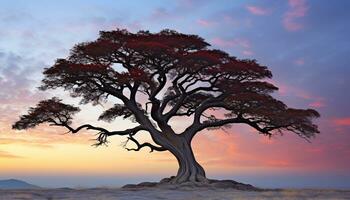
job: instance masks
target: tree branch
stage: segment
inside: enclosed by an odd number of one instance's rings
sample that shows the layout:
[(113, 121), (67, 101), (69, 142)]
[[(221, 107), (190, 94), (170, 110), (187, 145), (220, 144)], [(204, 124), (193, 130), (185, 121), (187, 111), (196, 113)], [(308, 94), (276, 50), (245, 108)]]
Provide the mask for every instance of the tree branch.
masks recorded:
[[(164, 103), (163, 101), (162, 110), (165, 108), (167, 103), (172, 99), (174, 99), (179, 98), (175, 104), (171, 109), (171, 110), (167, 112), (164, 116), (166, 122), (167, 122), (171, 119), (170, 118), (176, 115), (178, 110), (180, 109), (184, 102), (186, 98), (198, 92), (204, 91), (209, 92), (216, 92), (220, 91), (215, 88), (215, 84), (222, 75), (217, 75), (206, 80), (204, 79), (197, 78), (193, 76), (190, 76), (186, 77), (178, 86), (176, 78), (173, 82), (173, 87), (178, 89), (176, 90), (178, 94), (168, 100), (168, 98)], [(189, 88), (199, 82), (199, 81), (206, 82), (207, 82), (211, 85), (205, 87), (203, 86), (195, 88), (189, 91), (186, 90), (189, 89)], [(187, 82), (189, 83), (184, 89), (183, 84)], [(196, 80), (195, 81), (191, 83), (192, 80)]]
[[(154, 151), (164, 151), (168, 150), (163, 147), (155, 146), (147, 142), (141, 144), (132, 136), (134, 135), (129, 135), (128, 140), (125, 142), (124, 147), (126, 150), (131, 151), (140, 151), (142, 148), (146, 147), (150, 148), (150, 153)], [(137, 148), (127, 148), (126, 146), (128, 142), (129, 140), (130, 142), (130, 140), (136, 144), (137, 146)]]
[(70, 126), (67, 124), (62, 124), (58, 126), (63, 126), (67, 128), (70, 132), (75, 133), (76, 133), (85, 128), (88, 130), (95, 130), (103, 133), (109, 136), (116, 135), (121, 135), (121, 136), (130, 134), (135, 132), (135, 133), (142, 130), (146, 130), (143, 126), (139, 126), (129, 129), (128, 129), (121, 131), (108, 131), (107, 129), (100, 127), (93, 126), (89, 124), (85, 124), (80, 126), (75, 129)]
[(258, 123), (256, 123), (244, 118), (240, 115), (239, 116), (235, 118), (225, 119), (203, 123), (195, 122), (190, 127), (186, 129), (183, 133), (187, 139), (191, 140), (195, 135), (197, 133), (206, 128), (219, 127), (227, 124), (236, 123), (242, 123), (247, 124), (254, 128), (262, 134), (271, 136), (272, 135), (270, 131), (281, 128), (283, 127), (272, 127), (266, 128), (268, 127), (263, 128), (258, 125)]
[(97, 146), (108, 143), (107, 142), (107, 137), (115, 135), (119, 135), (122, 136), (127, 135), (131, 136), (142, 130), (147, 130), (146, 128), (140, 125), (133, 128), (128, 129), (121, 131), (109, 131), (106, 129), (101, 127), (97, 127), (89, 124), (85, 124), (80, 126), (76, 128), (71, 127), (69, 124), (65, 123), (57, 123), (56, 121), (52, 120), (49, 121), (53, 124), (50, 124), (56, 126), (61, 126), (66, 127), (69, 131), (69, 132), (76, 133), (82, 130), (83, 129), (91, 130), (95, 130), (98, 131), (98, 137), (96, 138), (97, 142), (97, 143), (93, 145)]

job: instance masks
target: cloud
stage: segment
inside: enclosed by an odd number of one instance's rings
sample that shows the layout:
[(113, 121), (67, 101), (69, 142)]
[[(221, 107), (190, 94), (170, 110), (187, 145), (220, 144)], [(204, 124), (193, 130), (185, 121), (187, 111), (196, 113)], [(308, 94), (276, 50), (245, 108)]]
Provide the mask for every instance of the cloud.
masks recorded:
[(243, 52), (242, 50), (242, 54), (246, 56), (250, 56), (254, 54), (252, 51), (248, 50), (244, 50)]
[(350, 126), (350, 117), (346, 117), (344, 118), (337, 118), (333, 120), (334, 123), (339, 126)]
[(156, 8), (151, 14), (150, 19), (154, 20), (167, 19), (171, 18), (172, 16), (172, 14), (167, 10), (163, 8)]
[(305, 64), (305, 62), (304, 58), (299, 58), (294, 61), (295, 64), (300, 66)]
[(0, 133), (6, 132), (14, 121), (17, 120), (19, 114), (29, 106), (34, 104), (40, 99), (44, 98), (46, 96), (34, 88), (39, 82), (36, 75), (40, 70), (43, 65), (42, 63), (34, 61), (36, 59), (22, 57), (13, 53), (7, 52), (2, 52), (0, 58), (0, 114)]
[(215, 22), (203, 19), (199, 19), (198, 21), (197, 19), (197, 24), (203, 27), (210, 27), (215, 25)]
[(177, 1), (174, 1), (174, 6), (171, 6), (166, 9), (167, 8), (162, 7), (158, 7), (153, 10), (149, 16), (146, 21), (155, 22), (164, 21), (166, 22), (166, 26), (169, 26), (169, 21), (175, 22), (175, 21), (179, 20), (179, 22), (183, 23), (187, 16), (191, 16), (192, 14), (206, 5), (203, 1), (191, 0), (181, 0)]
[(42, 148), (51, 148), (53, 147), (52, 144), (49, 144), (53, 142), (51, 142), (46, 139), (40, 139), (33, 137), (29, 137), (28, 135), (27, 139), (12, 137), (13, 138), (5, 137), (0, 137), (0, 145), (5, 145), (12, 144), (30, 146)]
[(316, 108), (321, 108), (326, 106), (325, 102), (323, 100), (319, 100), (317, 101), (316, 101), (309, 103), (309, 106)]
[[(63, 129), (57, 129), (50, 127), (50, 130), (45, 130), (45, 126), (41, 126), (41, 130), (28, 130), (28, 134), (17, 133), (18, 131), (11, 130), (11, 126), (15, 121), (19, 119), (20, 114), (26, 113), (29, 106), (33, 106), (40, 100), (46, 97), (49, 94), (40, 91), (36, 89), (41, 78), (40, 72), (45, 65), (34, 58), (23, 56), (10, 52), (6, 52), (0, 51), (0, 130), (0, 145), (12, 145), (10, 144), (46, 148), (50, 148), (55, 143), (61, 142), (74, 143), (79, 142), (84, 143), (88, 143), (86, 137), (69, 137), (56, 134), (49, 134), (54, 132), (63, 133), (67, 130)], [(5, 152), (1, 154), (5, 157)], [(10, 154), (6, 154), (9, 158)]]
[(3, 158), (11, 158), (9, 159), (17, 158), (21, 158), (23, 157), (19, 156), (3, 151), (0, 150), (0, 159)]
[[(290, 134), (286, 132), (282, 135), (277, 134), (270, 138), (258, 134), (246, 126), (235, 126), (229, 130), (230, 134), (227, 134), (219, 130), (213, 131), (209, 133), (198, 134), (194, 139), (193, 144), (193, 148), (199, 162), (206, 168), (209, 173), (227, 170), (231, 171), (238, 170), (242, 168), (250, 168), (251, 170), (264, 168), (264, 170), (272, 170), (278, 168), (307, 171), (338, 170), (342, 170), (346, 169), (350, 166), (350, 162), (344, 158), (349, 152), (348, 145), (346, 142), (349, 138), (348, 134), (341, 134), (339, 139), (334, 140), (334, 127), (328, 126), (325, 120), (321, 125), (322, 138), (318, 137), (311, 143), (305, 142), (294, 134)], [(340, 123), (350, 125), (350, 118), (344, 120)], [(340, 155), (336, 157), (332, 156), (335, 154)]]
[(226, 40), (222, 38), (216, 37), (217, 38), (213, 38), (211, 41), (212, 44), (222, 47), (231, 48), (237, 46), (237, 44), (235, 40)]
[[(201, 163), (208, 169), (213, 168), (224, 170), (246, 167), (265, 167), (269, 168), (280, 167), (291, 167), (297, 165), (293, 159), (284, 158), (282, 154), (270, 154), (271, 148), (272, 149), (281, 145), (273, 139), (269, 139), (266, 137), (255, 134), (254, 138), (251, 138), (243, 132), (247, 131), (247, 127), (238, 129), (242, 132), (237, 132), (233, 130), (230, 130), (231, 134), (227, 134), (221, 131), (216, 131), (209, 134), (201, 135), (196, 136), (194, 143), (194, 151)], [(208, 146), (215, 146), (215, 148), (208, 148)], [(269, 153), (269, 157), (262, 156)]]
[(288, 11), (284, 14), (283, 21), (283, 25), (287, 31), (297, 31), (301, 30), (304, 26), (299, 20), (304, 17), (307, 13), (308, 9), (308, 7), (305, 0), (290, 0), (288, 1), (289, 7)]
[[(300, 165), (294, 158), (284, 157), (284, 152), (279, 153), (273, 152), (274, 149), (284, 145), (276, 139), (258, 135), (257, 132), (246, 126), (243, 126), (236, 129), (227, 130), (229, 134), (221, 130), (211, 131), (210, 133), (202, 134), (198, 134), (194, 139), (193, 149), (201, 164), (202, 164), (209, 169), (232, 170), (236, 168), (247, 167), (265, 167), (269, 168), (282, 167), (300, 167)], [(215, 146), (215, 148), (208, 148), (208, 146)], [(252, 132), (249, 135), (248, 132)], [(270, 155), (267, 157), (264, 155)]]
[[(84, 32), (93, 33), (97, 33), (102, 30), (112, 30), (116, 28), (127, 29), (130, 31), (134, 31), (134, 32), (138, 31), (142, 29), (142, 25), (137, 21), (129, 21), (131, 22), (121, 19), (123, 18), (112, 18), (112, 19), (104, 17), (85, 17), (87, 18), (73, 20), (65, 23), (63, 27), (65, 31), (70, 33), (73, 35), (80, 32), (80, 31), (84, 30)], [(164, 16), (160, 17), (160, 16), (157, 18), (164, 18)], [(156, 17), (153, 18), (156, 19)]]
[[(7, 104), (12, 104), (17, 101), (21, 102), (28, 101), (30, 102), (37, 98), (37, 92), (33, 92), (32, 90), (35, 85), (39, 80), (34, 76), (42, 68), (44, 64), (39, 62), (33, 61), (34, 59), (30, 58), (26, 58), (15, 54), (10, 52), (2, 52), (0, 59), (0, 96), (0, 102), (2, 105)], [(36, 66), (41, 66), (40, 68)]]
[(248, 39), (244, 38), (226, 39), (218, 37), (216, 37), (211, 40), (211, 42), (212, 44), (223, 48), (238, 48), (236, 49), (240, 50), (241, 54), (247, 56), (253, 55), (254, 53), (251, 48), (251, 43)]
[(256, 15), (267, 15), (271, 12), (268, 9), (256, 6), (249, 5), (247, 6), (246, 7), (246, 8), (251, 14)]
[(277, 82), (273, 80), (269, 80), (269, 82), (270, 82), (279, 88), (278, 93), (279, 95), (284, 96), (294, 96), (302, 100), (307, 102), (307, 105), (316, 108), (321, 108), (326, 106), (326, 99), (323, 97), (315, 95), (301, 88), (286, 84), (281, 82)]

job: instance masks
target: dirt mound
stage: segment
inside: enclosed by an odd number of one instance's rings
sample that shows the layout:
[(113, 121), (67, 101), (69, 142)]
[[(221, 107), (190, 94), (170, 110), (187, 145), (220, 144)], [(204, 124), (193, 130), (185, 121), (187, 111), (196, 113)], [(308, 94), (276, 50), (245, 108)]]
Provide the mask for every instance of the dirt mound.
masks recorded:
[(135, 189), (154, 188), (175, 189), (185, 189), (183, 190), (199, 188), (210, 189), (233, 189), (247, 191), (263, 191), (263, 189), (258, 188), (251, 185), (238, 182), (231, 180), (218, 180), (210, 179), (209, 178), (207, 182), (187, 182), (176, 184), (170, 183), (172, 177), (168, 178), (164, 178), (159, 182), (144, 182), (137, 184), (128, 184), (122, 187), (124, 189)]

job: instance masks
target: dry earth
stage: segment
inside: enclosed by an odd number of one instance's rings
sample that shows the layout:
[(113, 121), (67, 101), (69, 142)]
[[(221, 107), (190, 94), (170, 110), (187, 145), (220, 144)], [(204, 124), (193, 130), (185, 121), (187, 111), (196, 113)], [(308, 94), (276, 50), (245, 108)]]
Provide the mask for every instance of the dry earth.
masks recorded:
[(157, 188), (129, 189), (97, 188), (92, 189), (47, 189), (25, 190), (0, 190), (0, 200), (62, 200), (75, 200), (79, 199), (88, 200), (158, 200), (166, 199), (175, 200), (227, 200), (254, 199), (258, 200), (265, 199), (283, 199), (294, 200), (313, 199), (317, 200), (328, 199), (337, 200), (346, 199), (350, 199), (350, 190), (312, 190), (308, 189), (296, 190), (279, 190), (257, 191), (243, 191), (231, 189), (195, 189), (191, 188), (187, 189), (163, 189)]

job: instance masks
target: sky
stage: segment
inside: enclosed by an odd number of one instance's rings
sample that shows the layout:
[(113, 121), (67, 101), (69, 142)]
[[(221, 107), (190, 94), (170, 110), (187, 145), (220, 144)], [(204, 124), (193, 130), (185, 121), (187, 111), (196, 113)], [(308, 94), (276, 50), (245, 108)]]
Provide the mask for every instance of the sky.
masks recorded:
[[(168, 153), (151, 153), (147, 150), (136, 152), (127, 152), (121, 145), (125, 138), (113, 137), (107, 147), (92, 147), (94, 136), (93, 132), (84, 132), (76, 135), (64, 134), (66, 130), (42, 125), (27, 131), (11, 131), (11, 126), (30, 106), (34, 106), (38, 101), (55, 96), (63, 98), (67, 104), (77, 102), (61, 91), (52, 91), (42, 92), (37, 89), (40, 84), (43, 69), (52, 65), (57, 58), (68, 57), (70, 48), (75, 44), (96, 39), (99, 31), (126, 28), (130, 31), (149, 30), (154, 33), (164, 29), (173, 29), (183, 33), (196, 34), (202, 37), (216, 49), (221, 49), (239, 58), (256, 59), (260, 64), (268, 66), (273, 74), (272, 82), (280, 89), (274, 95), (291, 107), (317, 109), (322, 117), (315, 121), (319, 126), (321, 133), (309, 143), (293, 134), (287, 133), (269, 138), (260, 135), (246, 126), (234, 126), (226, 132), (218, 130), (201, 132), (194, 138), (193, 147), (197, 159), (206, 170), (208, 177), (237, 180), (263, 187), (316, 188), (350, 188), (350, 109), (349, 103), (350, 67), (350, 39), (350, 1), (344, 0), (335, 1), (319, 0), (261, 0), (257, 1), (223, 0), (218, 1), (200, 0), (149, 1), (67, 0), (57, 1), (31, 0), (0, 0), (0, 179), (16, 178), (47, 187), (70, 187), (119, 186), (127, 183), (143, 181), (154, 181), (176, 174), (177, 166), (175, 159)], [(104, 108), (83, 105), (83, 111), (77, 115), (74, 124), (89, 123), (101, 125), (115, 129), (128, 128), (132, 123), (119, 119), (110, 124), (95, 121)], [(181, 120), (174, 126), (181, 128)]]

